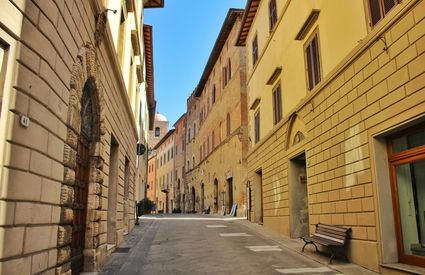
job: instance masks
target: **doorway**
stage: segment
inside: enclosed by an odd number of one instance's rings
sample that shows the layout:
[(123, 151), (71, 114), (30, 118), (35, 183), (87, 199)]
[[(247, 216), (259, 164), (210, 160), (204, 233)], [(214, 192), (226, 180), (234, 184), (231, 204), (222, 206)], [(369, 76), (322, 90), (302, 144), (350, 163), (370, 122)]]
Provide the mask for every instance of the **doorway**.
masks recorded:
[(192, 203), (191, 208), (192, 208), (191, 211), (193, 213), (195, 213), (195, 203), (196, 203), (195, 201), (196, 197), (195, 193), (195, 189), (192, 185), (191, 192), (191, 205)]
[(109, 168), (108, 198), (107, 223), (107, 243), (112, 245), (116, 244), (116, 218), (117, 196), (117, 188), (118, 174), (119, 152), (119, 146), (117, 141), (113, 135), (111, 135), (110, 159)]
[(205, 202), (204, 189), (204, 185), (202, 182), (201, 187), (201, 210), (202, 212), (205, 208)]
[(217, 213), (218, 211), (218, 182), (216, 178), (214, 181), (214, 213)]
[(254, 179), (254, 184), (253, 188), (254, 194), (254, 222), (261, 224), (263, 224), (263, 218), (264, 214), (263, 205), (263, 196), (262, 175), (262, 171), (261, 169), (256, 171)]
[(228, 180), (227, 178), (227, 187), (228, 201), (228, 205), (227, 210), (228, 214), (230, 214), (233, 204), (233, 178), (229, 178)]
[(290, 160), (289, 172), (290, 190), (290, 212), (291, 230), (290, 228), (291, 237), (294, 238), (304, 237), (309, 235), (309, 219), (308, 200), (307, 183), (306, 162), (306, 158), (305, 153), (303, 153)]
[(398, 260), (403, 263), (425, 267), (425, 125), (410, 128), (404, 132), (396, 134), (388, 139), (388, 151), (390, 170), (392, 195), (395, 224), (397, 236)]

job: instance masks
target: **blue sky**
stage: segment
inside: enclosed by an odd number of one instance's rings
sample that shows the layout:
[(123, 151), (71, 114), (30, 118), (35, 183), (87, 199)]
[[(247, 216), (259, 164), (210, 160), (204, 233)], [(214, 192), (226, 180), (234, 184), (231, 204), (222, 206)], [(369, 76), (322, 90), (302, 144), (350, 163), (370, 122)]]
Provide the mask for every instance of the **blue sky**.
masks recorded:
[(144, 23), (153, 26), (154, 79), (155, 97), (157, 101), (157, 111), (165, 115), (170, 122), (170, 128), (175, 122), (186, 110), (186, 100), (198, 83), (229, 8), (245, 8), (246, 0), (165, 0), (165, 7), (161, 9), (146, 9)]

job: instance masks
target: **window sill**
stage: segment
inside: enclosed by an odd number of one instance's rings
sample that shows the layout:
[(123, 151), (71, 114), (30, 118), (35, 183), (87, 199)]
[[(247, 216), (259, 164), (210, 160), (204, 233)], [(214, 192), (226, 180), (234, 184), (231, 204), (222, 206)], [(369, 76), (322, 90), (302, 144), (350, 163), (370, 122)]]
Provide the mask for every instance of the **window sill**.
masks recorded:
[(425, 274), (425, 268), (420, 267), (416, 266), (399, 263), (392, 263), (390, 264), (381, 264), (382, 267), (395, 270), (407, 272), (413, 274), (417, 274), (421, 275)]

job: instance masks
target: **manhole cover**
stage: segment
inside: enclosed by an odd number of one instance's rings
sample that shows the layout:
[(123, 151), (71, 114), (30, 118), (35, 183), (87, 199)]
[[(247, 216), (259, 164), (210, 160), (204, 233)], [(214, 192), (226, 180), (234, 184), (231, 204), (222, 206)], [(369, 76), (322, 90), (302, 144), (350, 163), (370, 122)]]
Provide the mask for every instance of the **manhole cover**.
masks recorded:
[(116, 248), (114, 252), (115, 253), (128, 253), (131, 248), (129, 247), (119, 247), (121, 248)]

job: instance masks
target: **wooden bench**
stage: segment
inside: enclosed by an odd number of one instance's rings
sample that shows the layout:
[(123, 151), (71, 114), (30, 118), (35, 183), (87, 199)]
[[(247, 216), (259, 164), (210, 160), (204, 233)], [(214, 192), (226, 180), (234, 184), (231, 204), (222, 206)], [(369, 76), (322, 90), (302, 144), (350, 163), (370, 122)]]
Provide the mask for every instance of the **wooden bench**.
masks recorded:
[[(316, 226), (315, 233), (310, 237), (302, 237), (305, 243), (301, 251), (304, 252), (305, 245), (312, 244), (316, 247), (316, 252), (318, 252), (318, 248), (316, 244), (317, 243), (330, 248), (331, 256), (328, 264), (331, 264), (336, 252), (337, 248), (343, 248), (347, 241), (350, 236), (351, 228), (346, 228), (338, 226), (319, 223)], [(348, 258), (344, 252), (343, 254), (348, 262)]]

